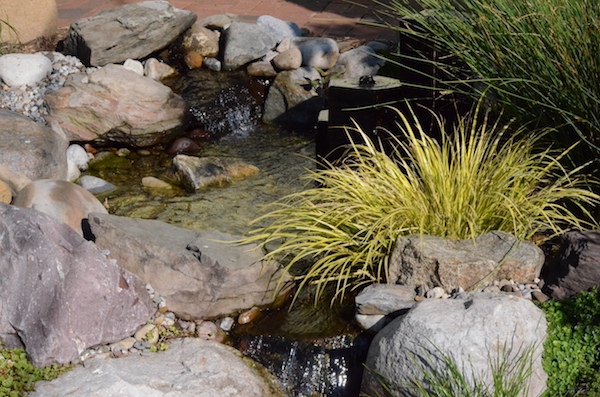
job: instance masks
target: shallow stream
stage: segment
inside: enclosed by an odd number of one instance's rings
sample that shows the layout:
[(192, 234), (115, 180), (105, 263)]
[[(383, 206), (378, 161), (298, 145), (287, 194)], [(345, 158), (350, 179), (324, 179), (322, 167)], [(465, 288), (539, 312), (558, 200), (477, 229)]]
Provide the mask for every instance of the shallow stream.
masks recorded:
[[(258, 81), (250, 81), (241, 73), (226, 74), (197, 70), (169, 83), (190, 105), (193, 118), (192, 127), (202, 129), (209, 138), (196, 142), (203, 148), (195, 155), (234, 158), (260, 168), (258, 174), (220, 186), (206, 188), (191, 194), (178, 188), (169, 191), (146, 188), (141, 184), (142, 177), (153, 176), (163, 180), (168, 173), (172, 156), (167, 154), (167, 147), (155, 147), (145, 153), (141, 150), (120, 158), (115, 152), (102, 155), (103, 159), (91, 167), (88, 173), (102, 178), (118, 186), (117, 190), (100, 197), (108, 202), (110, 214), (158, 220), (184, 228), (199, 230), (217, 230), (236, 235), (247, 233), (250, 221), (267, 212), (269, 204), (288, 194), (302, 190), (306, 185), (303, 175), (315, 168), (315, 152), (314, 131), (287, 131), (259, 123), (264, 85)], [(315, 307), (309, 293), (300, 299), (289, 312), (286, 307), (276, 310), (269, 310), (257, 321), (247, 326), (237, 326), (232, 335), (235, 346), (247, 356), (260, 363), (277, 376), (288, 394), (295, 397), (329, 396), (334, 397), (353, 397), (359, 394), (362, 368), (369, 342), (352, 324), (353, 304), (330, 308), (327, 300), (322, 307)]]

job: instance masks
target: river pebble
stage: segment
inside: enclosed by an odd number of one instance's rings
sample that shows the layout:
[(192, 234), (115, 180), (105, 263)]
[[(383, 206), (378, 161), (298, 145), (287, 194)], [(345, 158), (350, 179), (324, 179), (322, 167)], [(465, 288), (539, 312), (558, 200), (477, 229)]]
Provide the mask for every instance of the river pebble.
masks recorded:
[(52, 61), (52, 71), (49, 76), (38, 83), (31, 86), (23, 86), (12, 88), (5, 84), (0, 85), (0, 109), (5, 109), (13, 111), (23, 115), (37, 122), (46, 123), (44, 116), (48, 115), (49, 111), (44, 98), (46, 94), (57, 90), (64, 85), (69, 75), (76, 73), (85, 71), (85, 67), (78, 58), (72, 56), (68, 56), (55, 52), (42, 52)]

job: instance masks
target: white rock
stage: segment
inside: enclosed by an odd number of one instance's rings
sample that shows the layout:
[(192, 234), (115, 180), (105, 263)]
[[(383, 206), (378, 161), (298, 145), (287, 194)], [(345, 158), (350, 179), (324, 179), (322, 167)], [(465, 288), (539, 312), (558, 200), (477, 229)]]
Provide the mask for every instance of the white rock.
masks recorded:
[(85, 149), (81, 146), (77, 144), (71, 144), (67, 149), (67, 161), (70, 161), (82, 171), (87, 169), (89, 164), (89, 158), (88, 154)]
[(7, 54), (0, 57), (0, 77), (5, 83), (11, 87), (19, 87), (25, 85), (32, 85), (47, 77), (53, 70), (51, 61), (45, 56), (41, 54)]
[(67, 160), (67, 181), (72, 182), (76, 181), (81, 175), (81, 171), (80, 170), (74, 162), (68, 159)]
[(124, 63), (123, 66), (127, 69), (132, 71), (138, 74), (139, 75), (144, 76), (144, 68), (143, 64), (139, 61), (131, 59), (127, 59)]

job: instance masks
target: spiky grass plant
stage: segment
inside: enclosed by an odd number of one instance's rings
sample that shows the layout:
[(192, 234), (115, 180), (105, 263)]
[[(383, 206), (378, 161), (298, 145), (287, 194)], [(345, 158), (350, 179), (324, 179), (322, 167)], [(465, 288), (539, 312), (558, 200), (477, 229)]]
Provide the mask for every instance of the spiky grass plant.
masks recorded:
[[(408, 384), (402, 385), (403, 392), (399, 393), (394, 381), (372, 371), (383, 390), (390, 396), (405, 396), (408, 388), (408, 396), (415, 397), (518, 397), (527, 395), (532, 375), (536, 351), (536, 345), (526, 347), (516, 354), (511, 354), (508, 344), (504, 343), (499, 353), (494, 355), (488, 355), (489, 367), (489, 375), (488, 379), (481, 373), (477, 373), (474, 369), (462, 368), (451, 355), (442, 351), (438, 347), (433, 346), (436, 356), (435, 360), (429, 353), (425, 358), (425, 363), (413, 356), (414, 363), (422, 376), (422, 380), (412, 379)], [(363, 395), (362, 397), (376, 397)]]
[(388, 259), (398, 236), (412, 233), (436, 235), (453, 239), (474, 238), (483, 233), (495, 230), (507, 231), (525, 239), (537, 233), (556, 235), (571, 227), (581, 228), (590, 224), (591, 220), (580, 220), (562, 204), (570, 200), (587, 215), (584, 205), (596, 202), (600, 197), (580, 187), (582, 180), (575, 175), (582, 169), (566, 172), (559, 161), (564, 152), (554, 158), (550, 150), (535, 153), (535, 144), (540, 135), (526, 134), (521, 128), (512, 135), (509, 126), (481, 117), (478, 110), (472, 117), (462, 118), (450, 134), (443, 135), (440, 142), (428, 137), (421, 125), (398, 112), (401, 122), (397, 138), (391, 137), (391, 155), (384, 153), (379, 146), (357, 128), (361, 143), (353, 140), (343, 161), (336, 165), (327, 163), (324, 169), (309, 173), (308, 178), (316, 187), (288, 196), (278, 203), (273, 211), (256, 220), (254, 224), (268, 224), (252, 230), (247, 241), (259, 242), (264, 246), (280, 245), (266, 254), (265, 259), (290, 258), (284, 268), (289, 272), (298, 264), (308, 260), (309, 266), (297, 277), (301, 289), (308, 283), (316, 283), (316, 300), (322, 295), (324, 285), (334, 282), (338, 298), (343, 296), (348, 287), (373, 282), (389, 281), (387, 275)]
[(595, 149), (600, 151), (600, 10), (600, 3), (596, 0), (526, 0), (397, 0), (383, 1), (373, 0), (383, 12), (396, 17), (400, 21), (398, 26), (387, 25), (406, 35), (423, 40), (444, 54), (449, 54), (459, 62), (444, 61), (435, 63), (442, 72), (439, 77), (442, 89), (453, 88), (461, 92), (465, 82), (472, 87), (483, 84), (492, 88), (499, 102), (505, 105), (520, 122), (534, 122), (541, 126), (566, 126), (559, 137), (566, 142), (572, 142), (577, 133)]

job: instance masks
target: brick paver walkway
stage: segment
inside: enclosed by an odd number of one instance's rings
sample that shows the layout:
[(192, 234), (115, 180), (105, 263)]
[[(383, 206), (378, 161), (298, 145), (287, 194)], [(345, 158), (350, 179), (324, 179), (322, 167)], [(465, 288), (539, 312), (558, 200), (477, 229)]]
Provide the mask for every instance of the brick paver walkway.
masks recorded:
[[(293, 21), (303, 28), (307, 28), (314, 36), (349, 37), (365, 40), (381, 39), (386, 40), (394, 39), (396, 36), (392, 30), (359, 24), (359, 22), (380, 22), (381, 20), (373, 10), (377, 7), (372, 0), (294, 0), (288, 1), (284, 0), (168, 0), (175, 7), (193, 12), (200, 18), (217, 14), (230, 13), (249, 19), (264, 15), (270, 15), (283, 20)], [(144, 0), (57, 0), (59, 23), (59, 27), (69, 26), (73, 22), (82, 18), (91, 16), (103, 9), (115, 7)]]

